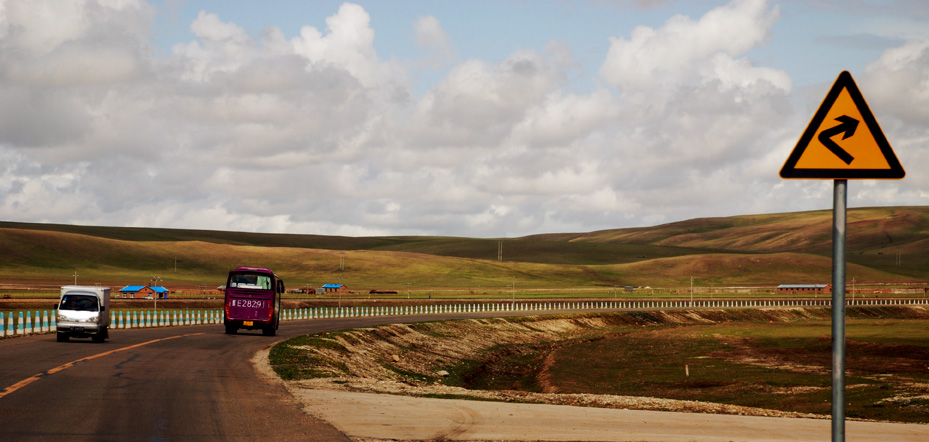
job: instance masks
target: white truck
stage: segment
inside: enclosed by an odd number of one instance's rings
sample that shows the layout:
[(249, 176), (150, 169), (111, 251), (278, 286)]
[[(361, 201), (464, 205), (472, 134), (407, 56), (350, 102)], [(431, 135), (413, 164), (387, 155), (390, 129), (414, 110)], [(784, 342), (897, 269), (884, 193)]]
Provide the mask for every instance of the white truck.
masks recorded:
[(56, 305), (57, 313), (56, 321), (57, 325), (57, 342), (66, 342), (72, 337), (91, 337), (94, 342), (104, 342), (108, 337), (108, 330), (110, 323), (110, 287), (82, 286), (71, 285), (61, 287), (59, 303)]

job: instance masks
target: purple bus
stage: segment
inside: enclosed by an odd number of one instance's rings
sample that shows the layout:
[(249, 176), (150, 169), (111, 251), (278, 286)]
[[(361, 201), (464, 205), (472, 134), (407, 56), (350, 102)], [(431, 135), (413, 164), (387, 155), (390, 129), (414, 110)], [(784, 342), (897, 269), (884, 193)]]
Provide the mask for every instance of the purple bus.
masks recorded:
[(281, 306), (281, 297), (284, 292), (284, 282), (274, 272), (266, 268), (244, 267), (239, 267), (229, 272), (226, 284), (224, 306), (224, 317), (225, 333), (230, 334), (236, 334), (239, 329), (262, 330), (263, 334), (269, 336), (275, 336), (279, 323), (279, 314)]

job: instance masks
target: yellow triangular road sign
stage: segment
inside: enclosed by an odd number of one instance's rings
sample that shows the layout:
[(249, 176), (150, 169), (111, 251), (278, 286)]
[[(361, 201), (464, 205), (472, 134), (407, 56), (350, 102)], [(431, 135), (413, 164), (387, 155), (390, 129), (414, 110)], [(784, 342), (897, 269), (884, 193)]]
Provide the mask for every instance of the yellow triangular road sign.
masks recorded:
[(779, 173), (782, 178), (836, 179), (902, 179), (905, 173), (849, 72), (843, 71), (838, 77)]

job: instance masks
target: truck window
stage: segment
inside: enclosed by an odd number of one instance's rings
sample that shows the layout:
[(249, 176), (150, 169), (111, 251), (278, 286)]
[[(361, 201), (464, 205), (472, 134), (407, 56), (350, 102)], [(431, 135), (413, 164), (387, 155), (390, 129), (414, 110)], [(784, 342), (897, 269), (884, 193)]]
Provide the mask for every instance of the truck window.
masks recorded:
[(98, 311), (98, 301), (95, 296), (81, 295), (70, 295), (66, 294), (62, 298), (59, 308), (61, 310), (84, 311)]

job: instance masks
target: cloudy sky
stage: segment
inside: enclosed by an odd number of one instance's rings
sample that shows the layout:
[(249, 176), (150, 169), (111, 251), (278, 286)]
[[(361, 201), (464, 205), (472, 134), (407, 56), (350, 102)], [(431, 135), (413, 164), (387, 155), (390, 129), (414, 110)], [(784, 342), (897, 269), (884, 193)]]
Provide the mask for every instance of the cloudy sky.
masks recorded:
[(691, 218), (832, 208), (832, 181), (779, 179), (779, 170), (839, 72), (850, 70), (907, 173), (903, 181), (851, 181), (848, 206), (929, 205), (929, 7), (923, 0), (743, 0), (361, 1), (354, 3), (333, 1), (107, 0), (0, 0), (0, 220), (12, 221), (346, 235), (440, 235), (502, 237), (652, 225)]

